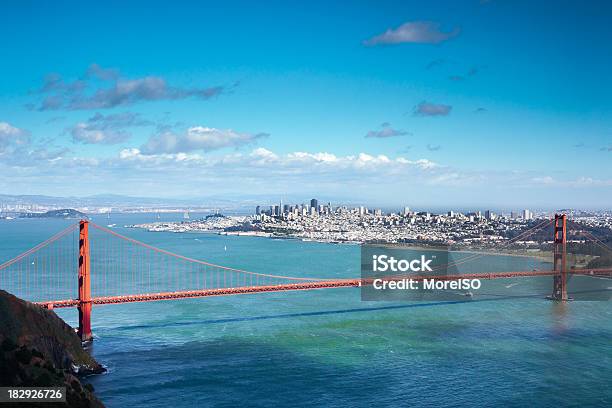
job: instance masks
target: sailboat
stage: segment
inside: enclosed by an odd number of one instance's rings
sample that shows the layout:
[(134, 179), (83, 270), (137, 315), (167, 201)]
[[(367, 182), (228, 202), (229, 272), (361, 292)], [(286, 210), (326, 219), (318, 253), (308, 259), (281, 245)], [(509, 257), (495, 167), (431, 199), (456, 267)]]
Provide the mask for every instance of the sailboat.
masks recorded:
[[(106, 214), (106, 219), (110, 221), (111, 217), (110, 209)], [(107, 223), (107, 227), (111, 228), (116, 226), (117, 225), (113, 223), (109, 223), (108, 225)]]

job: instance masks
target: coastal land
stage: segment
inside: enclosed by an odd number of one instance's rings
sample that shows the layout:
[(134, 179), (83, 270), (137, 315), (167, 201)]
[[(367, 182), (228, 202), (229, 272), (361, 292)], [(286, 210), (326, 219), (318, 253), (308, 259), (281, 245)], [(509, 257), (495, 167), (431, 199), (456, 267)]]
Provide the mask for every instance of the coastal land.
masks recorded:
[[(291, 211), (281, 212), (274, 216), (263, 213), (245, 216), (228, 216), (213, 214), (199, 219), (174, 222), (157, 222), (131, 225), (127, 227), (140, 228), (154, 232), (199, 233), (302, 240), (341, 244), (397, 245), (419, 249), (442, 248), (456, 252), (463, 252), (528, 257), (548, 262), (552, 259), (553, 251), (550, 228), (546, 228), (546, 216), (521, 218), (475, 213), (466, 214), (450, 212), (446, 214), (431, 214), (427, 212), (382, 213), (378, 210), (373, 212), (358, 208), (351, 210), (341, 206), (332, 211), (324, 207), (321, 212)], [(605, 215), (594, 217), (590, 215), (578, 220), (584, 228), (611, 231), (612, 217)], [(588, 267), (602, 254), (581, 248), (575, 252), (571, 261), (575, 267)], [(585, 241), (582, 237), (571, 241), (574, 249)]]
[(52, 311), (18, 298), (0, 289), (0, 385), (16, 387), (66, 387), (66, 403), (44, 403), (49, 406), (58, 406), (103, 408), (104, 404), (95, 397), (93, 386), (82, 381), (85, 376), (102, 373), (106, 371), (83, 347), (75, 331)]

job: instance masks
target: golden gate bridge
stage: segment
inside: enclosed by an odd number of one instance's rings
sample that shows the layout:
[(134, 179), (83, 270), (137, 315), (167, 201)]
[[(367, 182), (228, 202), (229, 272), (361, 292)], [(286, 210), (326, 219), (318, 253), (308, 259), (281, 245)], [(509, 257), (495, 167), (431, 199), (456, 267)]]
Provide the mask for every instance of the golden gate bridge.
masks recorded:
[[(274, 292), (365, 286), (372, 284), (372, 279), (358, 278), (316, 278), (287, 276), (254, 272), (215, 264), (177, 254), (122, 235), (110, 229), (82, 219), (78, 224), (73, 224), (27, 251), (0, 265), (0, 286), (19, 297), (49, 309), (57, 308), (76, 307), (79, 313), (78, 333), (82, 341), (92, 340), (91, 314), (93, 305), (99, 305)], [(567, 278), (571, 275), (612, 276), (612, 269), (567, 268), (567, 216), (559, 214), (552, 219), (543, 221), (501, 245), (508, 246), (548, 227), (553, 226), (553, 261), (551, 270), (529, 270), (432, 275), (408, 275), (415, 281), (426, 279), (439, 280), (525, 278), (541, 276), (553, 276), (551, 299), (561, 301), (568, 301)], [(434, 267), (433, 270), (469, 264), (483, 257), (484, 253), (473, 253), (456, 261)], [(603, 242), (586, 231), (578, 231), (602, 249), (611, 250)], [(385, 277), (387, 279), (404, 279), (405, 275)]]

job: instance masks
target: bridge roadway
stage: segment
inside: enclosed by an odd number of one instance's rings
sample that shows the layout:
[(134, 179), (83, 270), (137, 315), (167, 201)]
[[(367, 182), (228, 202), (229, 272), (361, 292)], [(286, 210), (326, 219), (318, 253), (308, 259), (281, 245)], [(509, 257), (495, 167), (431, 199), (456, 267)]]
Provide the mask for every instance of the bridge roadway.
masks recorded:
[[(287, 291), (308, 290), (349, 287), (358, 287), (372, 284), (373, 278), (368, 279), (344, 279), (280, 284), (276, 285), (247, 286), (228, 288), (217, 288), (182, 291), (151, 293), (102, 297), (93, 297), (91, 301), (94, 305), (100, 305), (168, 300), (246, 294)], [(383, 277), (383, 279), (390, 280), (412, 279), (416, 281), (421, 281), (425, 279), (440, 280), (475, 279), (486, 279), (484, 280), (524, 277), (551, 276), (559, 273), (555, 271), (515, 271), (511, 272), (481, 273), (472, 274), (415, 276), (409, 275)], [(81, 302), (77, 299), (67, 299), (39, 302), (33, 302), (49, 309), (57, 308), (76, 307)], [(588, 270), (568, 270), (567, 274), (583, 275), (601, 277), (612, 277), (612, 269), (590, 269)]]

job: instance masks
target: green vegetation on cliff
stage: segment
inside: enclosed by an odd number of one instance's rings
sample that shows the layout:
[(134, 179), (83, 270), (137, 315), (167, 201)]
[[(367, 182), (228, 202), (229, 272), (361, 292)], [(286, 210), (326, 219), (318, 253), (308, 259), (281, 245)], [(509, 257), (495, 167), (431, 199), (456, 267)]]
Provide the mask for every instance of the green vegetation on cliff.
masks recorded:
[(90, 384), (82, 385), (78, 375), (104, 372), (103, 367), (92, 358), (82, 346), (80, 340), (72, 328), (57, 316), (54, 312), (22, 300), (0, 289), (0, 386), (65, 386), (67, 391), (67, 404), (46, 404), (46, 406), (90, 407), (104, 407), (93, 394), (93, 388)]

